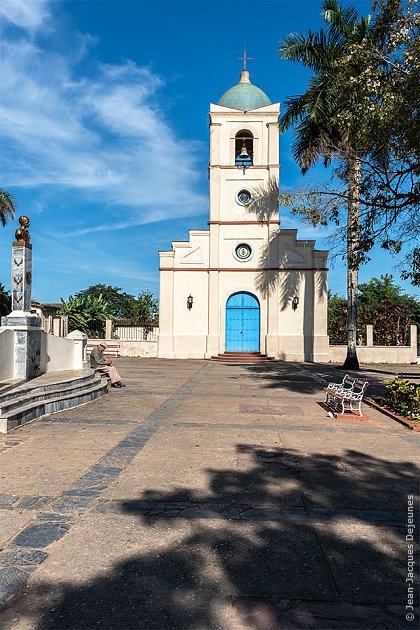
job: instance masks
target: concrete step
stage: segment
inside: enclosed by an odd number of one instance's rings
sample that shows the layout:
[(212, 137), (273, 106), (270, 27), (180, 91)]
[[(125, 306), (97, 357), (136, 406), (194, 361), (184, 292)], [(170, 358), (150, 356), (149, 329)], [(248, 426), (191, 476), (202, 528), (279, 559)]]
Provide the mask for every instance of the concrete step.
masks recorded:
[(271, 362), (275, 360), (274, 357), (270, 357), (265, 354), (262, 354), (258, 352), (226, 352), (224, 353), (220, 353), (216, 356), (212, 356), (211, 360), (215, 361), (235, 363), (256, 363)]
[(92, 378), (87, 378), (85, 381), (79, 380), (75, 384), (74, 382), (58, 384), (52, 389), (39, 387), (21, 391), (15, 396), (4, 401), (0, 398), (0, 417), (7, 415), (12, 410), (31, 403), (35, 403), (39, 401), (45, 401), (64, 396), (84, 390), (101, 382), (101, 377), (93, 374)]
[(63, 388), (63, 384), (76, 386), (83, 385), (95, 379), (95, 371), (91, 369), (84, 370), (55, 372), (42, 375), (28, 381), (20, 381), (6, 389), (0, 392), (0, 410), (3, 404), (26, 395), (31, 395), (35, 396), (40, 393), (59, 391)]
[(33, 385), (33, 381), (17, 387), (18, 395), (10, 397), (11, 391), (7, 392), (8, 400), (1, 400), (0, 425), (0, 433), (6, 433), (42, 416), (90, 402), (108, 392), (108, 385), (107, 380), (103, 379), (92, 370), (83, 370), (83, 374), (75, 375), (67, 372), (67, 378), (61, 373), (49, 374), (38, 377), (38, 384)]

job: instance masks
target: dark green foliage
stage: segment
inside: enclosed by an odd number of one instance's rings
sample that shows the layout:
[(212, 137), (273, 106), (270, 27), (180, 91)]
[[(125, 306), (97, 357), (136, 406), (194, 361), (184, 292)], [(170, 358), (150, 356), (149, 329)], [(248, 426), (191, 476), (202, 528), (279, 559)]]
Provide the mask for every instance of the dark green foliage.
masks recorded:
[(374, 345), (409, 345), (410, 324), (416, 324), (420, 331), (420, 303), (411, 296), (402, 293), (402, 289), (395, 284), (391, 275), (383, 275), (380, 279), (373, 278), (367, 283), (359, 285), (359, 302), (358, 325), (359, 330), (365, 329), (366, 324), (374, 324)]
[(150, 291), (141, 291), (137, 298), (130, 294), (123, 292), (121, 288), (103, 284), (97, 284), (80, 291), (75, 294), (75, 298), (82, 299), (89, 298), (98, 298), (102, 295), (102, 300), (107, 303), (110, 313), (117, 319), (124, 319), (129, 318), (145, 320), (152, 320), (156, 318), (159, 310), (159, 304), (157, 300)]
[(0, 283), (0, 317), (8, 315), (11, 311), (11, 297), (10, 292), (5, 289), (4, 285)]
[(69, 331), (78, 330), (92, 337), (103, 337), (105, 330), (105, 323), (107, 319), (115, 319), (108, 304), (101, 296), (95, 297), (89, 295), (81, 298), (70, 296), (67, 301), (61, 300), (62, 307), (58, 313), (59, 315), (68, 317), (68, 325)]
[(413, 383), (402, 379), (397, 378), (386, 385), (388, 392), (387, 396), (384, 402), (387, 407), (398, 414), (414, 420), (420, 420), (420, 387)]
[(150, 291), (141, 291), (138, 296), (137, 299), (133, 298), (132, 307), (130, 312), (129, 317), (137, 318), (141, 320), (149, 320), (151, 321), (157, 318), (159, 311), (159, 302), (153, 295)]
[[(366, 343), (365, 335), (366, 325), (370, 324), (374, 325), (374, 345), (410, 345), (410, 325), (415, 323), (420, 331), (420, 304), (414, 297), (402, 293), (402, 288), (395, 284), (392, 275), (383, 275), (380, 279), (373, 278), (367, 283), (359, 284), (357, 327), (359, 334), (359, 343)], [(344, 298), (329, 294), (328, 311), (328, 332), (331, 344), (346, 344), (346, 324), (347, 302)]]
[(328, 302), (328, 332), (330, 340), (330, 344), (335, 345), (347, 345), (347, 300), (337, 295), (332, 295), (329, 291)]
[(132, 308), (132, 303), (134, 299), (132, 295), (122, 292), (121, 288), (103, 284), (100, 283), (89, 287), (76, 293), (74, 297), (80, 299), (84, 299), (89, 297), (94, 298), (98, 298), (102, 295), (102, 298), (108, 305), (110, 312), (117, 318), (127, 317)]

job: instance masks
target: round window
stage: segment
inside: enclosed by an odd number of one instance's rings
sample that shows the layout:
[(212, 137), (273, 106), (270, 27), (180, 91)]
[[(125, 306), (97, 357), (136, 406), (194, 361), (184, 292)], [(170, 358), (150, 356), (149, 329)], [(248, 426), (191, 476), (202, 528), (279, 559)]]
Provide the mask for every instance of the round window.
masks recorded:
[(252, 252), (251, 248), (248, 244), (242, 243), (235, 248), (235, 254), (237, 258), (241, 260), (245, 260), (249, 258), (250, 257)]
[(243, 205), (247, 205), (252, 201), (252, 197), (251, 193), (247, 190), (246, 189), (242, 189), (237, 195), (237, 200), (239, 204)]

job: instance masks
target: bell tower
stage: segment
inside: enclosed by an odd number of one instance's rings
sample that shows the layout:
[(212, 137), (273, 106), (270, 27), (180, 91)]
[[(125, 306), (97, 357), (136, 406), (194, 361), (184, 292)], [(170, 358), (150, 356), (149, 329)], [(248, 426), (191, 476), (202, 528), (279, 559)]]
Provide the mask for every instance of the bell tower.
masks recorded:
[(238, 82), (223, 95), (218, 102), (210, 104), (209, 217), (208, 230), (189, 230), (189, 241), (173, 241), (171, 251), (160, 251), (160, 327), (158, 357), (230, 358), (234, 355), (257, 355), (295, 361), (328, 361), (328, 338), (326, 334), (327, 292), (327, 252), (315, 250), (313, 240), (297, 240), (297, 230), (280, 229), (278, 205), (279, 153), (278, 121), (281, 103), (273, 103), (265, 93), (251, 82), (244, 55), (244, 66)]
[[(253, 191), (267, 188), (270, 181), (279, 180), (279, 147), (278, 120), (280, 107), (279, 103), (272, 104), (267, 95), (250, 81), (249, 72), (245, 69), (241, 72), (239, 82), (224, 94), (216, 104), (210, 104), (210, 225), (214, 222), (247, 222), (261, 218), (250, 212), (249, 206)], [(278, 215), (270, 218), (278, 223)]]

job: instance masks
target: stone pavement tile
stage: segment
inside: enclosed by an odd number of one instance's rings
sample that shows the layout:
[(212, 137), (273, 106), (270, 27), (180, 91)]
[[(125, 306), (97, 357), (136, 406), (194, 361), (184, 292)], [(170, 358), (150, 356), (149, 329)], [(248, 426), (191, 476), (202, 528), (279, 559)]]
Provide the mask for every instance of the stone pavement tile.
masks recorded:
[(42, 523), (36, 523), (30, 524), (22, 530), (19, 533), (12, 542), (12, 547), (19, 548), (25, 548), (44, 549), (54, 542), (59, 540), (69, 531), (69, 525), (65, 523), (47, 522)]
[(340, 596), (348, 602), (371, 602), (393, 604), (400, 604), (407, 600), (407, 544), (405, 540), (406, 528), (397, 528), (384, 525), (364, 524), (359, 522), (337, 523), (333, 522), (321, 525), (313, 525), (318, 531), (320, 543), (330, 565)]
[(0, 509), (3, 508), (11, 507), (15, 504), (16, 504), (19, 498), (17, 495), (0, 495)]
[(129, 514), (94, 514), (90, 513), (65, 536), (31, 577), (24, 596), (17, 596), (1, 616), (6, 629), (13, 618), (24, 627), (87, 628), (98, 627), (121, 628), (137, 628), (141, 618), (141, 627), (163, 629), (230, 628), (226, 623), (226, 609), (232, 597), (336, 599), (315, 535), (310, 529), (284, 523), (247, 523), (204, 520), (155, 520), (149, 524), (140, 516)]
[(31, 427), (31, 440), (22, 445), (14, 452), (1, 454), (0, 479), (0, 486), (6, 489), (8, 494), (28, 495), (37, 495), (41, 496), (58, 494), (69, 485), (130, 431), (130, 426), (116, 425), (111, 429), (91, 425), (84, 427), (77, 425), (70, 426), (55, 424), (50, 425), (34, 423)]
[(48, 556), (48, 554), (39, 550), (33, 550), (19, 549), (17, 550), (0, 552), (0, 566), (31, 566), (41, 564)]
[(29, 522), (33, 519), (33, 514), (27, 511), (22, 512), (6, 509), (0, 509), (0, 547), (2, 547), (14, 536)]
[(5, 567), (7, 568), (0, 567), (0, 605), (6, 602), (7, 599), (16, 592), (16, 590), (23, 586), (26, 582), (29, 576), (30, 575), (18, 567)]

